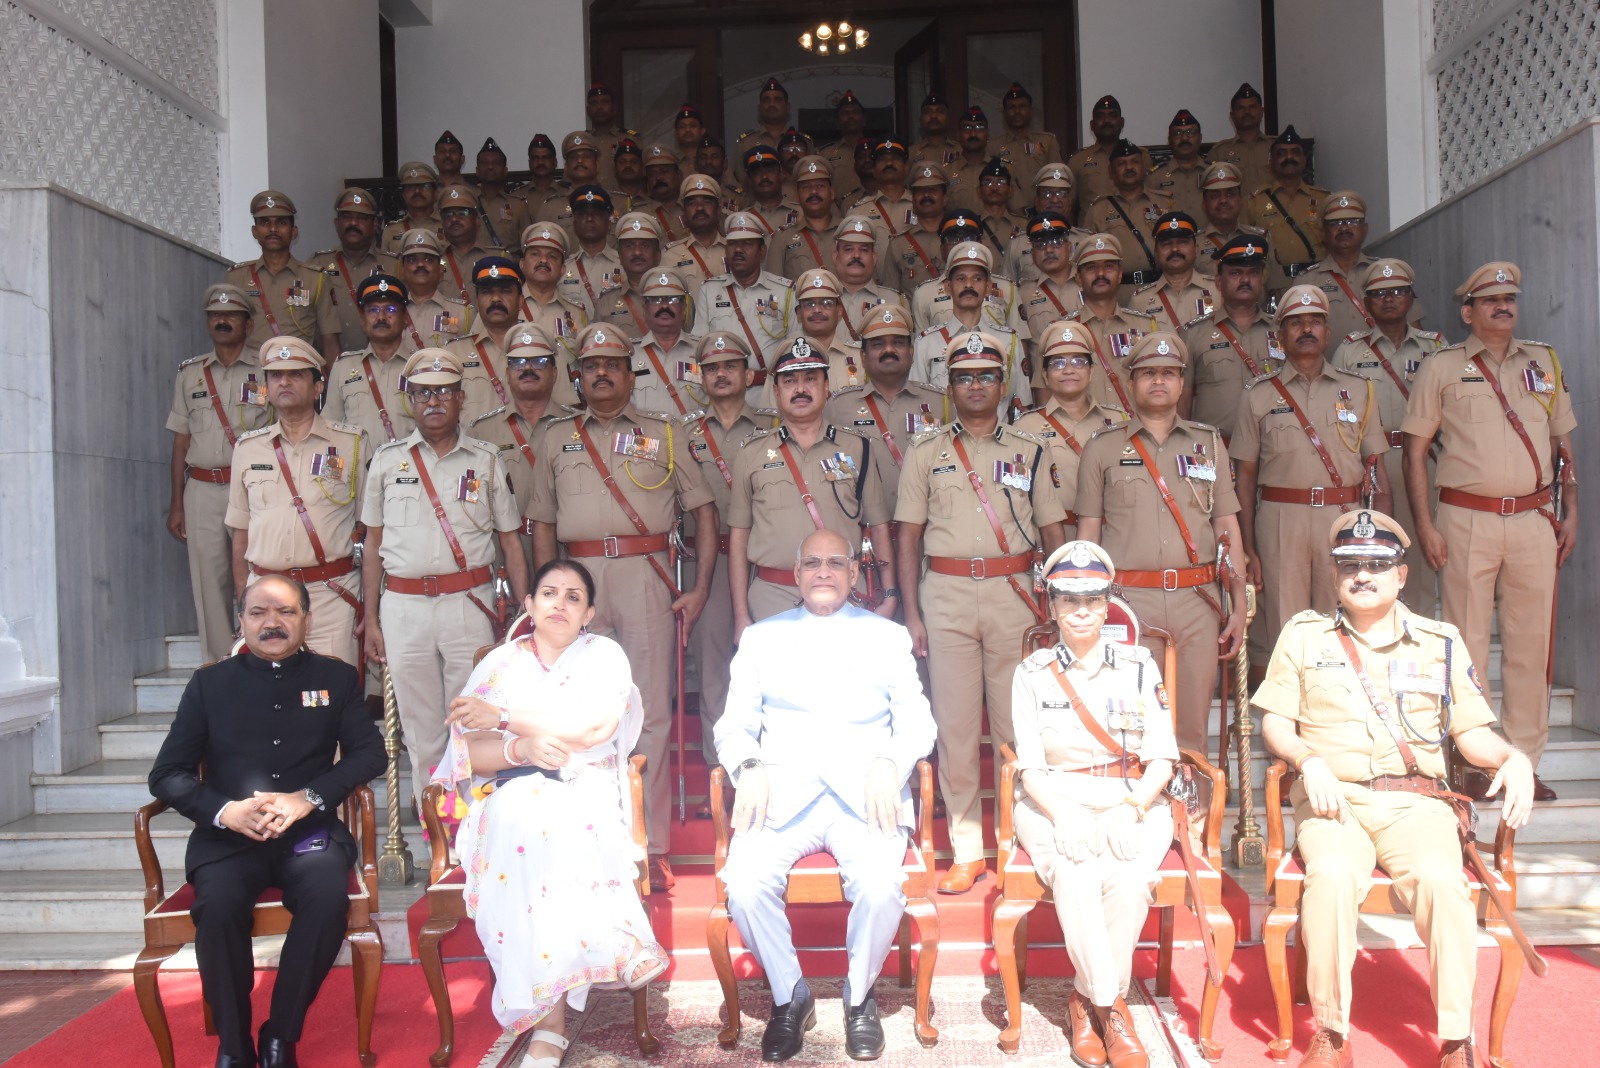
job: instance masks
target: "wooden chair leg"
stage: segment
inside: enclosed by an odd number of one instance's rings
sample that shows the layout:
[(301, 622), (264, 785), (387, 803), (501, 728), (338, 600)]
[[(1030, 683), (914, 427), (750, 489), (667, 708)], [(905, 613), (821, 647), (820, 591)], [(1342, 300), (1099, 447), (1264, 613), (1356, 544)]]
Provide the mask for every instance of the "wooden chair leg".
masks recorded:
[(1025, 991), (1027, 984), (1027, 959), (1029, 944), (1029, 921), (1031, 912), (1022, 915), (1017, 924), (1013, 941), (1015, 948), (1016, 967), (1019, 991)]
[(158, 1053), (162, 1068), (174, 1068), (175, 1058), (171, 1034), (161, 998), (158, 973), (161, 963), (176, 953), (180, 946), (146, 946), (137, 959), (133, 971), (133, 983), (140, 1008)]
[(1158, 965), (1155, 992), (1157, 997), (1170, 997), (1175, 931), (1175, 906), (1159, 907), (1159, 936)]
[(381, 936), (374, 924), (349, 932), (346, 936), (352, 950), (352, 971), (358, 1027), (357, 1035), (359, 1060), (363, 1068), (374, 1068), (376, 1057), (371, 1048), (371, 1036), (381, 974), (383, 950)]
[(1297, 915), (1294, 931), (1294, 953), (1290, 956), (1293, 997), (1293, 1004), (1298, 1005), (1309, 1005), (1307, 973), (1308, 962), (1304, 948), (1303, 925)]
[(1019, 923), (1033, 908), (1034, 901), (1007, 901), (1002, 898), (995, 906), (992, 924), (992, 936), (996, 954), (997, 969), (1001, 977), (1006, 1001), (1007, 1025), (1001, 1031), (998, 1042), (999, 1048), (1006, 1053), (1015, 1053), (1020, 1046), (1021, 1019), (1021, 989), (1019, 981), (1016, 938), (1016, 930)]
[(898, 985), (902, 988), (909, 988), (913, 985), (912, 966), (912, 944), (910, 906), (903, 915), (899, 926), (898, 943)]
[(1203, 994), (1199, 1030), (1199, 1045), (1207, 1061), (1214, 1063), (1221, 1061), (1223, 1044), (1212, 1040), (1213, 1025), (1223, 983), (1230, 965), (1236, 941), (1236, 928), (1230, 913), (1219, 903), (1206, 905), (1199, 921), (1208, 925), (1213, 935), (1219, 968), (1219, 976), (1215, 984), (1208, 978)]
[(932, 1006), (931, 989), (938, 951), (939, 927), (937, 909), (930, 901), (914, 901), (907, 906), (906, 917), (902, 922), (903, 937), (909, 945), (909, 918), (915, 918), (919, 946), (918, 953), (915, 1000), (915, 1030), (919, 1043), (926, 1048), (936, 1044), (940, 1033), (931, 1023)]
[(454, 1043), (454, 1026), (453, 1009), (444, 975), (440, 945), (443, 938), (456, 928), (459, 919), (451, 917), (429, 918), (418, 935), (418, 955), (431, 993), (440, 1032), (440, 1046), (428, 1057), (431, 1068), (445, 1068), (451, 1060)]
[(1499, 947), (1500, 965), (1493, 998), (1489, 1034), (1488, 1061), (1493, 1068), (1511, 1068), (1511, 1062), (1503, 1056), (1504, 1036), (1513, 1002), (1523, 976), (1525, 960), (1508, 927), (1498, 915), (1490, 914), (1485, 923), (1485, 928), (1495, 939)]
[(1287, 957), (1287, 934), (1297, 921), (1297, 911), (1289, 908), (1273, 908), (1263, 923), (1262, 936), (1277, 1016), (1277, 1037), (1269, 1043), (1269, 1054), (1275, 1061), (1286, 1062), (1293, 1043), (1293, 1031), (1291, 982)]
[(651, 1057), (659, 1052), (660, 1044), (650, 1027), (648, 1012), (648, 986), (632, 992), (636, 1042), (642, 1056)]
[(717, 902), (712, 908), (708, 922), (707, 932), (708, 950), (722, 989), (727, 1017), (726, 1026), (718, 1033), (718, 1044), (724, 1049), (731, 1050), (737, 1048), (742, 1027), (742, 1022), (738, 991), (729, 948), (729, 928), (731, 920), (725, 903)]

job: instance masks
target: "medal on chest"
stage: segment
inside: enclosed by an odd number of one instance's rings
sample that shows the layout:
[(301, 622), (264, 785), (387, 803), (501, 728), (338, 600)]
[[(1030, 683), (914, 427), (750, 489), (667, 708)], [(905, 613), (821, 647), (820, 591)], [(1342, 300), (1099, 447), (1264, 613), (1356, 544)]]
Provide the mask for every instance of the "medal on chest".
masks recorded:
[(330, 446), (326, 452), (314, 454), (311, 463), (311, 473), (313, 477), (335, 482), (343, 481), (345, 469), (345, 459), (338, 455), (336, 447)]
[(1395, 660), (1391, 659), (1389, 666), (1390, 688), (1395, 694), (1417, 693), (1441, 696), (1445, 693), (1446, 683), (1442, 665), (1430, 668), (1420, 662)]
[(286, 291), (286, 304), (291, 307), (309, 307), (311, 302), (310, 294), (302, 281), (297, 279)]
[(927, 430), (939, 429), (940, 419), (930, 411), (928, 405), (923, 404), (918, 411), (908, 412), (906, 416), (906, 426), (907, 432), (915, 435)]
[(256, 407), (263, 407), (267, 404), (264, 386), (258, 382), (254, 374), (250, 374), (240, 388), (240, 404)]
[(1106, 713), (1105, 720), (1108, 730), (1115, 732), (1142, 732), (1144, 728), (1144, 716), (1141, 702), (1115, 698), (1108, 698), (1106, 704)]
[(700, 365), (695, 361), (685, 361), (679, 360), (676, 364), (675, 374), (678, 381), (695, 384), (700, 384), (702, 380), (702, 373)]
[(1212, 483), (1216, 482), (1216, 470), (1214, 461), (1205, 455), (1205, 445), (1196, 442), (1193, 453), (1179, 453), (1176, 458), (1180, 476)]
[(1543, 370), (1537, 360), (1530, 360), (1528, 367), (1523, 370), (1522, 375), (1524, 387), (1529, 393), (1548, 395), (1553, 394), (1555, 389), (1553, 380), (1549, 374)]
[(318, 690), (303, 690), (301, 695), (302, 699), (302, 707), (327, 707), (332, 705), (329, 691), (325, 689)]
[(1276, 331), (1268, 330), (1267, 335), (1268, 357), (1270, 362), (1275, 365), (1286, 361), (1286, 355), (1280, 344)]
[(820, 460), (826, 481), (832, 482), (849, 481), (854, 479), (859, 471), (855, 458), (849, 454), (841, 451), (836, 453), (831, 457), (825, 457)]
[(853, 387), (860, 384), (860, 373), (853, 357), (846, 356), (847, 385)]
[(661, 445), (660, 439), (651, 438), (645, 434), (642, 428), (635, 427), (630, 431), (618, 432), (614, 438), (614, 452), (625, 457), (642, 460), (653, 460), (658, 456)]
[(446, 312), (435, 315), (433, 321), (433, 333), (438, 334), (449, 334), (453, 335), (459, 333), (461, 322), (460, 316), (454, 313)]
[(1348, 390), (1340, 389), (1336, 401), (1336, 417), (1338, 422), (1348, 424), (1358, 424), (1360, 416), (1355, 410)]
[(1108, 336), (1108, 341), (1113, 352), (1118, 358), (1125, 358), (1130, 355), (1139, 338), (1143, 336), (1143, 331), (1131, 330), (1124, 333), (1116, 333)]
[(1023, 457), (1019, 452), (1012, 461), (996, 460), (994, 468), (994, 481), (1003, 486), (1015, 489), (1025, 493), (1031, 491), (1031, 474)]
[(473, 469), (468, 469), (458, 481), (457, 500), (467, 504), (475, 504), (479, 502), (480, 480)]

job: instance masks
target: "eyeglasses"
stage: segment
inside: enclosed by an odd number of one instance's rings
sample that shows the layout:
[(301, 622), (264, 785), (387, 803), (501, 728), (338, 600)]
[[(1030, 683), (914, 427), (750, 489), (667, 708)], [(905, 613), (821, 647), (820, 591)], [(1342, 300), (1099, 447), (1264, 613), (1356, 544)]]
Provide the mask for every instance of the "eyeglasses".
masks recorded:
[(848, 572), (854, 557), (842, 555), (831, 555), (826, 557), (818, 556), (809, 556), (802, 558), (799, 562), (800, 569), (805, 572), (814, 573), (824, 569), (836, 572)]
[(1356, 218), (1345, 218), (1334, 220), (1325, 220), (1325, 225), (1334, 228), (1354, 228), (1365, 224), (1366, 219), (1358, 217)]
[(685, 296), (647, 296), (643, 299), (647, 305), (675, 305), (685, 303)]
[(455, 385), (433, 386), (412, 386), (407, 388), (407, 395), (413, 402), (420, 401), (426, 402), (436, 399), (448, 399), (458, 395), (462, 392), (461, 387)]
[(546, 355), (538, 356), (508, 356), (506, 361), (508, 369), (531, 365), (537, 367), (547, 367), (553, 365), (553, 357)]
[(1388, 573), (1401, 564), (1398, 559), (1390, 558), (1379, 558), (1375, 559), (1350, 559), (1336, 561), (1337, 573), (1342, 577), (1352, 577), (1363, 572), (1372, 575), (1379, 575)]
[(1089, 355), (1080, 355), (1058, 356), (1049, 357), (1045, 361), (1045, 370), (1063, 370), (1069, 368), (1083, 368), (1092, 366), (1093, 360)]
[(394, 303), (370, 302), (362, 306), (363, 313), (371, 313), (375, 311), (391, 316), (397, 316), (402, 309), (401, 305)]
[(802, 308), (808, 308), (831, 309), (839, 306), (840, 301), (836, 298), (804, 298), (798, 302)]
[(468, 218), (476, 214), (475, 210), (471, 208), (447, 208), (440, 212), (441, 218)]
[(1031, 245), (1036, 248), (1058, 248), (1063, 247), (1069, 242), (1065, 234), (1058, 235), (1048, 235), (1031, 238)]
[(1414, 295), (1414, 287), (1406, 286), (1385, 288), (1371, 291), (1367, 294), (1370, 299), (1380, 300), (1385, 299), (1396, 299)]
[(994, 386), (1000, 384), (1002, 377), (1001, 373), (997, 371), (957, 371), (950, 374), (949, 381), (956, 386), (969, 386), (976, 383), (986, 386)]
[(1088, 594), (1052, 593), (1053, 604), (1058, 608), (1065, 608), (1071, 611), (1075, 611), (1087, 608), (1092, 610), (1106, 607), (1108, 603), (1108, 594)]

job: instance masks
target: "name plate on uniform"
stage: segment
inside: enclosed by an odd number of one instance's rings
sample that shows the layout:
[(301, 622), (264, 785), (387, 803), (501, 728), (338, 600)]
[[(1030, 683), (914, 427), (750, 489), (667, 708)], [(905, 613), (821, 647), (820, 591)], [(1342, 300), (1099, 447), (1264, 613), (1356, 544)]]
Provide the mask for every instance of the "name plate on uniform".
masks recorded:
[(1120, 643), (1126, 643), (1130, 641), (1129, 627), (1125, 624), (1108, 624), (1102, 625), (1102, 638), (1109, 642)]
[(1442, 696), (1445, 692), (1444, 666), (1428, 668), (1419, 663), (1390, 660), (1390, 688), (1395, 694), (1418, 693)]

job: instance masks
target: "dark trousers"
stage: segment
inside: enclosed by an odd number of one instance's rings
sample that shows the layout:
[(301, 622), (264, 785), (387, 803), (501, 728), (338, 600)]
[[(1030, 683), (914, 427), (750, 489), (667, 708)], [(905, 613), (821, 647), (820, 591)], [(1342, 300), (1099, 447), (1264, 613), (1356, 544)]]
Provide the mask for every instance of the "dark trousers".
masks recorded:
[(279, 1036), (291, 1042), (298, 1042), (306, 1013), (336, 957), (347, 929), (349, 874), (354, 858), (336, 841), (322, 851), (294, 856), (293, 833), (286, 839), (274, 840), (196, 868), (190, 877), (197, 893), (192, 912), (196, 927), (195, 947), (204, 995), (212, 1010), (220, 1051), (248, 1061), (254, 1058), (251, 1000), (254, 974), (251, 933), (255, 903), (267, 887), (278, 887), (292, 919), (282, 950), (269, 1016)]

